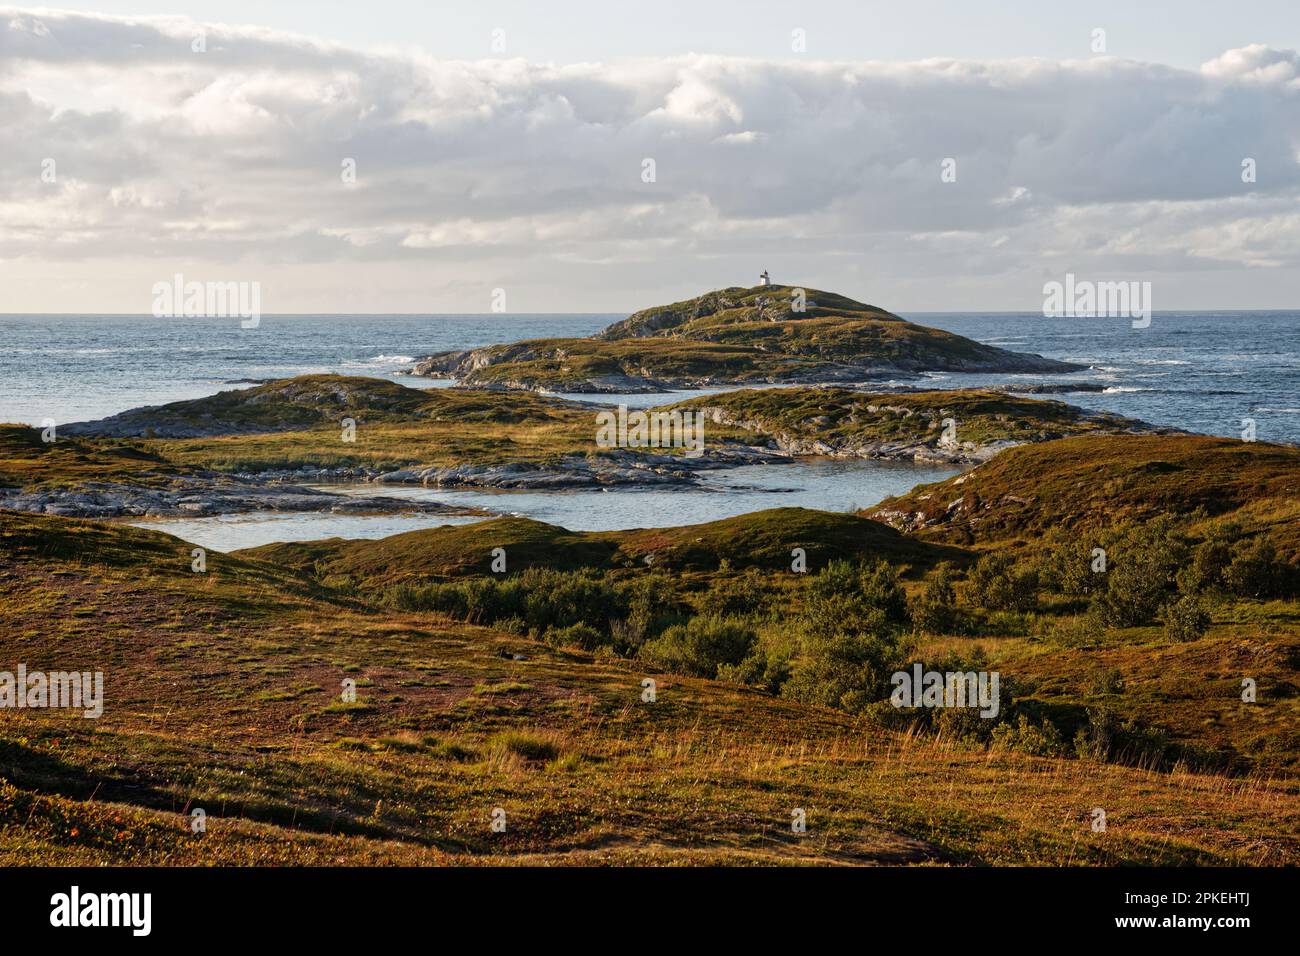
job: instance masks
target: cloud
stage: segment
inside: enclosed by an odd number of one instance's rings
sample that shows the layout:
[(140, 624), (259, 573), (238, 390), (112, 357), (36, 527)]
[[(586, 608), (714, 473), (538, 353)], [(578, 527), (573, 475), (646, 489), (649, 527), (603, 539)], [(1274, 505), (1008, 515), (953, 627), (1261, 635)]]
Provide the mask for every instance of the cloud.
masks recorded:
[[(712, 262), (786, 263), (785, 272), (887, 274), (899, 289), (944, 275), (990, 281), (1054, 268), (1118, 270), (1293, 269), (1300, 265), (1300, 56), (1259, 45), (1228, 51), (1194, 71), (1119, 59), (878, 62), (768, 61), (711, 56), (557, 65), (512, 60), (442, 61), (412, 54), (367, 52), (264, 29), (200, 24), (180, 18), (127, 18), (0, 8), (0, 260), (11, 269), (33, 262), (91, 275), (97, 262), (130, 262), (147, 273), (191, 262), (193, 271), (280, 270), (284, 303), (310, 303), (312, 282), (330, 287), (342, 262), (446, 289), (470, 287), (508, 270), (520, 283), (575, 282), (597, 262), (602, 286), (618, 294), (641, 287), (646, 269), (695, 278)], [(956, 161), (956, 182), (940, 180), (946, 158)], [(1241, 181), (1246, 158), (1254, 160), (1257, 182)], [(642, 181), (644, 158), (655, 159), (655, 181)], [(345, 160), (355, 161), (356, 183), (341, 176)], [(55, 182), (41, 179), (46, 159), (55, 163)]]

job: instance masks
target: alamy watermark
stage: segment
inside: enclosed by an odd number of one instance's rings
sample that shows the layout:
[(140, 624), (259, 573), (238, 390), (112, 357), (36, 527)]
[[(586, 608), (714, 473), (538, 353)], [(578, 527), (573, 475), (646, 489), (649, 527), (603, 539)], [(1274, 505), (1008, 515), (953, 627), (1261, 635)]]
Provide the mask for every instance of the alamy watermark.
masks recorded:
[(85, 718), (99, 718), (103, 712), (103, 672), (60, 672), (28, 671), (26, 664), (19, 664), (16, 673), (6, 671), (0, 672), (0, 708), (13, 709), (38, 709), (53, 708), (82, 710)]
[(674, 410), (662, 411), (629, 411), (627, 406), (620, 404), (615, 411), (603, 411), (596, 415), (597, 428), (596, 443), (599, 448), (685, 448), (685, 457), (696, 458), (704, 453), (704, 416), (702, 412)]
[(97, 893), (81, 891), (78, 885), (73, 885), (68, 893), (57, 893), (51, 896), (50, 926), (58, 928), (97, 927), (129, 927), (135, 937), (149, 936), (151, 929), (152, 894), (148, 892)]
[(186, 281), (182, 274), (176, 273), (172, 280), (155, 283), (152, 288), (153, 301), (152, 313), (155, 318), (174, 317), (239, 317), (243, 328), (257, 328), (260, 322), (261, 312), (260, 283), (239, 281), (212, 282)]
[(1000, 673), (983, 671), (953, 672), (925, 671), (922, 664), (914, 663), (911, 671), (897, 671), (890, 677), (894, 688), (889, 701), (897, 708), (978, 708), (982, 718), (995, 718), (1000, 710)]
[(1146, 328), (1150, 326), (1152, 301), (1150, 281), (1125, 281), (1096, 282), (1089, 280), (1076, 280), (1074, 273), (1067, 273), (1063, 283), (1055, 280), (1045, 283), (1043, 287), (1044, 302), (1043, 315), (1047, 317), (1127, 317), (1132, 319), (1132, 328)]

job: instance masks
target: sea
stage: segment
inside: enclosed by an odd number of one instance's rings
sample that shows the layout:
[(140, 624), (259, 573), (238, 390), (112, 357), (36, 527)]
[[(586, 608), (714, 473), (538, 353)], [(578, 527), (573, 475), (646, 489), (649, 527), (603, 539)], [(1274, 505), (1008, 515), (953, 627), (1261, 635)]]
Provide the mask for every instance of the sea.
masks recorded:
[[(626, 316), (619, 314), (307, 315), (263, 316), (256, 328), (244, 329), (238, 319), (100, 315), (34, 315), (0, 314), (0, 421), (39, 425), (96, 419), (131, 408), (202, 396), (279, 377), (328, 372), (378, 377), (421, 388), (447, 387), (453, 383), (402, 375), (421, 354), (541, 337), (587, 336)], [(1237, 437), (1252, 423), (1256, 440), (1300, 444), (1300, 311), (1154, 312), (1148, 327), (1135, 329), (1128, 318), (1047, 318), (1036, 312), (903, 313), (905, 318), (989, 344), (1083, 364), (1086, 370), (1058, 375), (926, 373), (875, 384), (932, 388), (1087, 383), (1103, 389), (1042, 396), (1204, 434)], [(706, 521), (769, 507), (793, 505), (839, 511), (861, 508), (955, 473), (955, 468), (890, 463), (813, 461), (712, 473), (700, 492), (548, 492), (504, 493), (435, 489), (383, 489), (383, 493), (488, 507), (584, 530), (677, 525)], [(322, 515), (246, 515), (136, 523), (165, 530), (217, 550), (328, 536), (375, 537), (448, 522), (446, 517), (414, 514), (373, 517)], [(646, 407), (700, 392), (568, 398)]]

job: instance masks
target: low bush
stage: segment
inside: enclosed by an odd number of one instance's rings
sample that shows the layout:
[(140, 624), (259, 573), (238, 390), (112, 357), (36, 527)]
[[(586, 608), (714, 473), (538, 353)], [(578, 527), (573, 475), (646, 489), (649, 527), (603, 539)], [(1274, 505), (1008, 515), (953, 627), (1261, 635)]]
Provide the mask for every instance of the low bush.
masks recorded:
[(1167, 604), (1163, 612), (1164, 625), (1166, 636), (1175, 641), (1188, 642), (1196, 640), (1205, 634), (1211, 622), (1211, 617), (1200, 598), (1194, 595), (1185, 595)]
[(918, 630), (933, 635), (951, 634), (958, 630), (959, 615), (955, 589), (952, 582), (952, 565), (945, 563), (940, 565), (930, 577), (924, 590), (912, 608), (912, 618)]
[(573, 647), (589, 651), (608, 643), (608, 638), (599, 631), (585, 623), (578, 623), (562, 628), (549, 628), (544, 635), (544, 641), (552, 646)]
[(671, 625), (660, 636), (645, 643), (640, 649), (639, 657), (667, 670), (690, 675), (712, 678), (718, 677), (720, 668), (738, 665), (749, 656), (756, 642), (756, 633), (748, 623), (736, 617), (718, 614), (706, 614), (693, 617), (684, 623)]
[(863, 713), (871, 704), (890, 696), (890, 675), (905, 665), (906, 649), (895, 632), (882, 627), (876, 630), (851, 634), (841, 633), (807, 635), (802, 654), (792, 665), (789, 679), (781, 688), (782, 695), (798, 701)]
[(1017, 569), (1012, 558), (1006, 555), (990, 554), (980, 558), (970, 572), (968, 583), (968, 597), (972, 604), (991, 611), (1032, 611), (1037, 603), (1038, 576), (1035, 568)]

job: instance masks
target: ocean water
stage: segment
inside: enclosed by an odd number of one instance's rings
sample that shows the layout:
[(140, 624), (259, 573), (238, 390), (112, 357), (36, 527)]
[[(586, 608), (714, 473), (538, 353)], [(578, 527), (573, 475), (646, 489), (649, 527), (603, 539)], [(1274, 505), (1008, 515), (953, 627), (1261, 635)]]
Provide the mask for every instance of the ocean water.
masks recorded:
[[(446, 387), (449, 383), (400, 375), (419, 354), (536, 337), (589, 335), (624, 315), (491, 315), (264, 316), (257, 329), (242, 329), (234, 319), (161, 319), (133, 316), (0, 316), (0, 421), (34, 423), (88, 420), (135, 407), (206, 395), (259, 380), (317, 372), (376, 376), (416, 387)], [(1105, 390), (1048, 396), (1065, 402), (1203, 433), (1236, 437), (1251, 418), (1259, 440), (1300, 443), (1300, 311), (1156, 313), (1147, 329), (1134, 329), (1126, 318), (1047, 318), (1035, 313), (914, 313), (904, 317), (991, 344), (1088, 365), (1087, 370), (1062, 375), (978, 375), (935, 373), (900, 378), (887, 384), (948, 388), (993, 384), (1096, 383)], [(689, 524), (787, 504), (838, 511), (860, 508), (955, 472), (949, 468), (870, 462), (801, 462), (785, 466), (760, 466), (711, 474), (700, 491), (502, 493), (414, 488), (384, 489), (388, 494), (476, 505), (586, 530)], [(373, 537), (462, 520), (428, 515), (360, 516), (308, 515), (249, 515), (142, 523), (218, 550), (331, 536)], [(626, 396), (570, 396), (584, 400), (646, 406), (698, 392)]]
[[(242, 329), (235, 319), (160, 319), (147, 316), (46, 316), (0, 315), (0, 420), (38, 424), (50, 418), (59, 423), (97, 418), (133, 407), (211, 394), (247, 379), (269, 379), (313, 372), (334, 372), (390, 378), (415, 387), (440, 387), (448, 383), (397, 375), (419, 354), (543, 336), (582, 336), (595, 332), (624, 315), (485, 315), (265, 316), (257, 329)], [(1063, 375), (970, 375), (938, 373), (900, 379), (894, 383), (946, 387), (987, 384), (1084, 381), (1105, 384), (1107, 392), (1062, 395), (1060, 400), (1203, 433), (1238, 436), (1242, 418), (1253, 418), (1261, 440), (1300, 442), (1300, 311), (1155, 313), (1148, 329), (1134, 329), (1126, 318), (1047, 318), (1035, 313), (908, 313), (905, 317), (989, 343), (1089, 365), (1088, 371)], [(632, 405), (657, 404), (675, 396), (662, 394), (603, 398)]]
[(238, 319), (156, 318), (151, 316), (89, 315), (32, 316), (0, 314), (0, 420), (38, 424), (49, 418), (59, 423), (96, 419), (130, 408), (210, 395), (225, 389), (247, 387), (247, 381), (328, 372), (389, 378), (414, 387), (439, 387), (448, 383), (394, 374), (423, 354), (546, 335), (585, 336), (624, 316), (492, 315), (388, 316), (263, 316), (256, 329), (242, 329)]
[(1300, 311), (1231, 311), (1153, 313), (1149, 328), (1133, 329), (1128, 318), (1047, 318), (1031, 313), (915, 313), (905, 318), (1016, 351), (1032, 352), (1091, 366), (1089, 371), (1055, 376), (978, 375), (926, 376), (938, 387), (995, 383), (1087, 381), (1106, 385), (1106, 392), (1049, 396), (1081, 407), (1114, 412), (1149, 422), (1206, 434), (1240, 437), (1245, 417), (1255, 420), (1258, 440), (1300, 443)]

